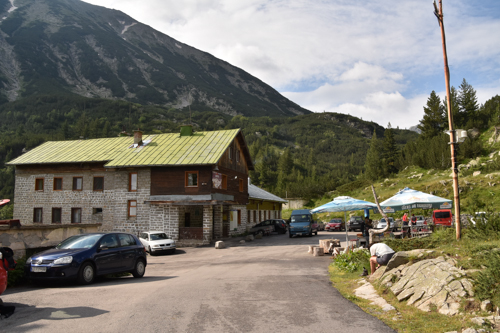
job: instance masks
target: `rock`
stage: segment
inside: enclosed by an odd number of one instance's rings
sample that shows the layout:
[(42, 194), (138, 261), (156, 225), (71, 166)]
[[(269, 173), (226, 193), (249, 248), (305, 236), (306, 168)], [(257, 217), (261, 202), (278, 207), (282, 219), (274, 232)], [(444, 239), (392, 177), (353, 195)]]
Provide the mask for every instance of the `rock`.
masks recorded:
[(313, 254), (313, 256), (324, 256), (324, 252), (323, 248), (318, 247), (314, 247)]
[(262, 237), (262, 234), (258, 233), (260, 234), (256, 234), (255, 237), (255, 239), (262, 239), (263, 235)]
[(481, 302), (481, 306), (480, 306), (482, 311), (492, 312), (493, 308), (492, 304), (490, 300), (485, 300)]
[(247, 235), (246, 237), (246, 241), (253, 241), (254, 240), (254, 236), (252, 235)]
[(477, 176), (481, 174), (481, 171), (475, 171), (473, 174), (473, 176)]
[(472, 318), (471, 321), (472, 322), (476, 324), (481, 326), (486, 324), (486, 322), (483, 318), (479, 317), (474, 317), (476, 318)]
[(245, 244), (245, 240), (240, 240), (239, 244), (240, 243), (241, 244)]
[(480, 131), (476, 128), (472, 128), (472, 129), (467, 130), (467, 134), (471, 136), (472, 138), (476, 138), (480, 135)]
[(478, 333), (478, 331), (473, 328), (469, 328), (462, 330), (462, 333)]
[(465, 278), (461, 280), (460, 281), (467, 292), (469, 296), (474, 297), (473, 285), (472, 284), (467, 278)]
[(388, 263), (386, 267), (386, 270), (390, 270), (397, 267), (401, 265), (403, 265), (409, 262), (409, 257), (408, 253), (404, 251), (400, 251), (400, 252), (395, 253), (391, 259)]
[(225, 247), (225, 243), (222, 241), (217, 241), (215, 244), (215, 249), (224, 249)]
[(383, 306), (382, 309), (382, 310), (386, 312), (389, 311), (396, 310), (392, 305), (388, 304), (387, 304)]

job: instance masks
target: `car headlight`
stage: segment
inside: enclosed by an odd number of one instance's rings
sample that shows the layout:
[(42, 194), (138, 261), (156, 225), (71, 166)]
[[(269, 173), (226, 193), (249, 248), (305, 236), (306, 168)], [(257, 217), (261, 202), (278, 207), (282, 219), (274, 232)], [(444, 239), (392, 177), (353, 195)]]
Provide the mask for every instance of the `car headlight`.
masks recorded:
[(30, 264), (32, 262), (32, 258), (30, 256), (26, 261), (27, 264)]
[(73, 258), (72, 256), (68, 256), (64, 257), (54, 260), (53, 264), (68, 264), (72, 262)]

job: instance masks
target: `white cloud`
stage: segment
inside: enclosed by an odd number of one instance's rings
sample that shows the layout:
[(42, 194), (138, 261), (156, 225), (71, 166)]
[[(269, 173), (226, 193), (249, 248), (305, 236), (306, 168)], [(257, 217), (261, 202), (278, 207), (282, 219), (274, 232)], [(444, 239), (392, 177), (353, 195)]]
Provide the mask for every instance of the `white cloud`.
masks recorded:
[[(376, 121), (384, 126), (390, 121), (393, 126), (408, 127), (414, 125), (421, 119), (423, 106), (430, 91), (442, 89), (444, 85), (442, 50), (440, 30), (430, 1), (412, 0), (389, 2), (382, 0), (360, 1), (331, 0), (327, 1), (307, 0), (160, 0), (85, 0), (87, 2), (121, 10), (138, 20), (182, 42), (210, 53), (244, 70), (266, 82), (303, 107), (316, 111), (324, 110), (346, 112)], [(452, 78), (466, 78), (478, 92), (482, 103), (500, 92), (500, 36), (499, 3), (494, 0), (483, 0), (480, 6), (465, 0), (457, 0), (449, 4), (445, 2), (444, 7), (449, 59)]]

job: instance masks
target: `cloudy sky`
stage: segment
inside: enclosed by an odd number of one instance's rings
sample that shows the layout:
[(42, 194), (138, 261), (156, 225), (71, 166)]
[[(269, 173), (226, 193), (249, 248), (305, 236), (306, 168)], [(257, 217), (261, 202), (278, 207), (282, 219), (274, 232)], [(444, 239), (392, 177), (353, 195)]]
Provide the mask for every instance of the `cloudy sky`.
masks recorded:
[[(432, 89), (445, 98), (445, 86), (440, 29), (430, 0), (389, 1), (385, 0), (141, 0), (84, 0), (90, 3), (120, 10), (137, 20), (182, 42), (209, 53), (247, 71), (272, 86), (285, 96), (307, 109), (317, 112), (329, 111), (350, 114), (366, 120), (372, 120), (385, 127), (390, 122), (393, 127), (407, 128), (417, 124), (423, 115), (423, 107)], [(480, 104), (500, 93), (500, 0), (469, 1), (461, 0), (443, 0), (448, 53), (452, 85), (458, 87), (464, 78), (475, 88)]]

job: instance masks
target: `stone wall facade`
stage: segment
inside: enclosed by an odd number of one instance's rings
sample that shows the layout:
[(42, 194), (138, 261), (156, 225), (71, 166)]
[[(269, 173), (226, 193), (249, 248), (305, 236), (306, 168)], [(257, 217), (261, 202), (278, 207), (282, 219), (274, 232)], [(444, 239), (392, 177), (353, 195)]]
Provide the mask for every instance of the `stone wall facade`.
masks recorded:
[[(123, 170), (82, 170), (77, 172), (51, 173), (29, 173), (22, 170), (16, 173), (16, 179), (14, 209), (14, 219), (19, 219), (22, 225), (40, 226), (73, 225), (71, 216), (72, 208), (81, 208), (81, 224), (97, 224), (100, 231), (117, 231), (128, 232), (136, 235), (143, 231), (163, 231), (173, 239), (179, 242), (179, 228), (186, 227), (203, 228), (203, 240), (182, 240), (177, 246), (209, 244), (214, 239), (219, 239), (223, 237), (223, 210), (241, 210), (241, 222), (236, 229), (230, 230), (230, 235), (245, 233), (250, 226), (246, 206), (242, 205), (176, 205), (164, 203), (149, 203), (151, 186), (151, 171), (148, 167)], [(137, 191), (129, 191), (129, 176), (130, 172), (137, 173)], [(100, 191), (94, 191), (93, 187), (94, 177), (104, 177), (104, 189)], [(52, 223), (52, 208), (61, 208), (61, 224)], [(136, 216), (129, 216), (128, 207), (130, 199), (137, 202), (137, 211)], [(34, 223), (34, 208), (42, 208), (42, 223)], [(73, 177), (82, 177), (82, 190), (73, 190)], [(62, 190), (54, 190), (54, 178), (62, 178)], [(35, 182), (37, 178), (43, 180), (43, 190), (35, 190)], [(190, 222), (187, 226), (186, 216), (189, 216)]]

